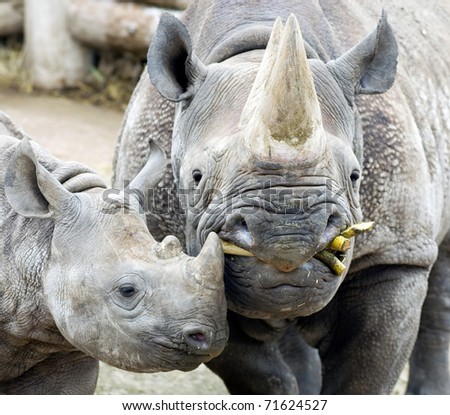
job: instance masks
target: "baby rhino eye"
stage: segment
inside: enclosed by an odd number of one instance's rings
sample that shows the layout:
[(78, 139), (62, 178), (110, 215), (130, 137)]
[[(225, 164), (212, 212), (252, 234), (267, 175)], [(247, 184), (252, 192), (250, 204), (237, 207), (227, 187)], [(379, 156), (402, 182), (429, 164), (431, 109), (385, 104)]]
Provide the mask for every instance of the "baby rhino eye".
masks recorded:
[(360, 178), (360, 172), (357, 170), (353, 170), (353, 171), (350, 176), (350, 178), (353, 184), (355, 184)]
[(131, 297), (137, 293), (136, 289), (133, 285), (129, 284), (125, 284), (119, 287), (119, 291), (122, 296), (127, 298)]
[(142, 276), (136, 273), (129, 272), (111, 284), (110, 298), (115, 305), (127, 312), (134, 310), (141, 302), (145, 297), (151, 295), (149, 284), (142, 278)]

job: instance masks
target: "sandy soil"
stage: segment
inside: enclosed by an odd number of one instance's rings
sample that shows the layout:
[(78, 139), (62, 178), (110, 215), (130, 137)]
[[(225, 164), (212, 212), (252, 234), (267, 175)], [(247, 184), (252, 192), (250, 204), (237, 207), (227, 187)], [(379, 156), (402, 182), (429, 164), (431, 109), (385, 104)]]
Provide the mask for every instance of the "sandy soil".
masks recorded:
[[(112, 159), (116, 140), (123, 114), (122, 112), (73, 102), (63, 98), (40, 97), (26, 96), (0, 89), (0, 110), (4, 111), (24, 129), (31, 137), (42, 145), (55, 156), (64, 160), (73, 160), (87, 164), (109, 181), (111, 175)], [(138, 374), (127, 372), (102, 364), (97, 390), (98, 394), (227, 394), (222, 381), (204, 366), (187, 373), (177, 371), (157, 374)], [(403, 393), (405, 386), (405, 373), (397, 386), (395, 393)]]

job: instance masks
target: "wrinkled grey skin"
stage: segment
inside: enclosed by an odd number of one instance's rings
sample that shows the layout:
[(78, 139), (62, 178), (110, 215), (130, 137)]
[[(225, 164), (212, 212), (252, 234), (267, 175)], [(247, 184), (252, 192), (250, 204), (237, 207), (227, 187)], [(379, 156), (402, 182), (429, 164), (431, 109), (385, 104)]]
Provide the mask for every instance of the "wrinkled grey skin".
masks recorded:
[[(229, 309), (230, 339), (225, 352), (208, 364), (225, 382), (231, 393), (390, 393), (409, 356), (411, 365), (408, 393), (449, 393), (450, 284), (446, 237), (450, 223), (450, 214), (445, 204), (449, 197), (450, 85), (450, 58), (446, 50), (450, 6), (436, 1), (423, 7), (419, 1), (385, 2), (390, 24), (382, 17), (374, 30), (383, 2), (323, 1), (224, 1), (196, 1), (182, 18), (188, 30), (171, 19), (164, 19), (149, 50), (149, 76), (144, 72), (128, 107), (115, 157), (115, 183), (131, 179), (139, 170), (148, 151), (145, 142), (149, 137), (159, 142), (172, 157), (173, 177), (167, 174), (163, 181), (169, 191), (190, 190), (180, 203), (189, 206), (185, 215), (174, 205), (167, 206), (164, 192), (155, 198), (157, 207), (148, 217), (149, 228), (160, 239), (167, 231), (185, 239), (188, 253), (196, 254), (210, 231), (254, 253), (256, 258), (225, 256), (225, 283)], [(285, 22), (292, 12), (300, 24), (322, 114), (325, 142), (321, 158), (313, 153), (310, 164), (300, 162), (310, 156), (300, 150), (297, 160), (279, 159), (272, 164), (246, 144), (246, 127), (241, 118), (277, 15)], [(323, 264), (311, 258), (342, 229), (362, 219), (376, 221), (374, 232), (358, 237), (345, 261), (350, 268), (344, 278), (336, 278)], [(279, 192), (269, 200), (254, 192), (264, 186), (268, 178), (272, 187), (295, 189), (300, 198), (308, 188), (320, 209), (291, 211)], [(324, 178), (341, 190), (339, 199), (328, 199)], [(218, 189), (225, 197), (219, 200), (207, 195), (206, 189)], [(251, 215), (242, 210), (248, 205), (261, 207)], [(194, 189), (204, 197), (193, 197)]]
[[(0, 113), (0, 145), (1, 164), (0, 175), (1, 240), (0, 269), (0, 393), (53, 394), (94, 393), (98, 372), (98, 359), (122, 369), (140, 372), (152, 372), (174, 370), (190, 370), (218, 355), (225, 346), (227, 338), (226, 305), (223, 283), (223, 256), (218, 235), (212, 235), (198, 257), (194, 259), (184, 254), (177, 239), (171, 235), (158, 244), (148, 231), (140, 210), (139, 200), (132, 194), (106, 189), (103, 180), (88, 168), (80, 164), (58, 160), (27, 138), (4, 114)], [(129, 191), (156, 186), (165, 167), (165, 158), (159, 148), (152, 146), (153, 150), (143, 171), (130, 185)]]

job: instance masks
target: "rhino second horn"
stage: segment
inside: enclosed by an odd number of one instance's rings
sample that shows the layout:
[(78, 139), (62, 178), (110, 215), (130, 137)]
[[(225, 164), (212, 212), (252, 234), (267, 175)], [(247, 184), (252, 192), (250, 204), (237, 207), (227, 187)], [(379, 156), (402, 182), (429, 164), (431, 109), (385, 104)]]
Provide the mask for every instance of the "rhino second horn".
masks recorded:
[[(306, 143), (322, 136), (322, 123), (321, 112), (300, 28), (296, 17), (291, 14), (283, 29), (279, 18), (275, 23), (274, 28), (253, 86), (243, 111), (240, 123), (245, 130), (245, 141), (253, 153), (261, 158), (275, 160), (280, 157), (285, 162), (291, 157), (298, 156), (291, 149), (302, 150)], [(315, 142), (314, 147), (318, 149), (320, 143)]]
[(155, 250), (156, 255), (160, 259), (169, 259), (174, 258), (181, 255), (183, 251), (182, 247), (179, 241), (175, 236), (169, 235), (164, 238), (161, 242), (156, 245)]

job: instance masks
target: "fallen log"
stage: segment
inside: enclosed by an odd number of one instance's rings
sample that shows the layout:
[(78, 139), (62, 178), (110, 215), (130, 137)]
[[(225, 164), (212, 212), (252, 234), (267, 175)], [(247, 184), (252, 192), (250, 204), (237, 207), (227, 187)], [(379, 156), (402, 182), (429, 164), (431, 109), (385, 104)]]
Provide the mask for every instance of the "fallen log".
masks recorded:
[(193, 0), (137, 0), (138, 2), (152, 5), (165, 8), (169, 8), (182, 10), (186, 9)]
[(163, 10), (157, 8), (144, 6), (131, 3), (121, 3), (99, 2), (84, 0), (76, 0), (71, 2), (68, 13), (68, 23), (70, 32), (74, 38), (86, 45), (99, 49), (113, 49), (135, 53), (140, 56), (145, 57), (153, 34), (157, 26)]
[(91, 51), (85, 48), (79, 43), (73, 39), (68, 30), (66, 20), (66, 13), (70, 0), (25, 0), (25, 63), (30, 73), (34, 86), (44, 89), (58, 89), (75, 86), (87, 75), (91, 59)]
[(0, 36), (7, 36), (15, 34), (23, 33), (24, 18), (22, 13), (14, 6), (12, 2), (0, 2)]

